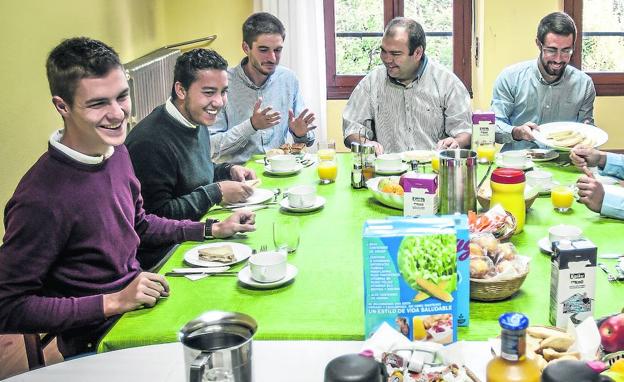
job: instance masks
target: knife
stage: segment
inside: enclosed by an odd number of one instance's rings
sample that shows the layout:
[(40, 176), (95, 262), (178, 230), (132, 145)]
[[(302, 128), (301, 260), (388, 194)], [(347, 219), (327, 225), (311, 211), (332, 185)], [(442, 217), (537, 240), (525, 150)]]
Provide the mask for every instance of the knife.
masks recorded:
[(227, 271), (229, 272), (213, 273), (205, 272), (187, 273), (183, 273), (169, 272), (165, 273), (165, 276), (172, 277), (183, 277), (189, 275), (197, 275), (218, 276), (237, 276), (238, 272), (234, 271)]

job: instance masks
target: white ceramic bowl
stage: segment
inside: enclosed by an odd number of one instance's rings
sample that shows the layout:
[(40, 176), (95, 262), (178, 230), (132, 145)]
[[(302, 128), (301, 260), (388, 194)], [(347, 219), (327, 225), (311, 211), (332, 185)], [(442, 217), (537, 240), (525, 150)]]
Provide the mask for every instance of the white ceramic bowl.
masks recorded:
[(402, 160), (400, 154), (383, 154), (376, 158), (376, 168), (383, 171), (391, 171), (403, 168), (402, 167)]
[(252, 279), (259, 282), (274, 282), (282, 279), (285, 277), (287, 269), (287, 253), (280, 251), (276, 251), (272, 252), (261, 252), (251, 256), (248, 260)]
[(524, 166), (527, 162), (529, 160), (527, 156), (527, 152), (524, 150), (516, 150), (512, 151), (507, 151), (500, 154), (503, 160), (504, 164), (508, 165), (517, 166)]
[(304, 208), (313, 206), (316, 200), (316, 187), (309, 185), (300, 185), (292, 187), (288, 190), (288, 203), (291, 207), (296, 208)]
[(552, 173), (547, 171), (539, 170), (528, 171), (525, 175), (526, 177), (526, 183), (531, 186), (537, 186), (541, 188), (551, 185), (552, 181)]
[(277, 172), (282, 172), (291, 171), (295, 168), (297, 163), (295, 155), (276, 155), (269, 158), (268, 159), (272, 171)]
[(580, 239), (582, 235), (582, 229), (578, 227), (570, 225), (561, 224), (549, 228), (548, 233), (549, 241), (552, 243), (556, 241), (567, 240), (573, 240)]

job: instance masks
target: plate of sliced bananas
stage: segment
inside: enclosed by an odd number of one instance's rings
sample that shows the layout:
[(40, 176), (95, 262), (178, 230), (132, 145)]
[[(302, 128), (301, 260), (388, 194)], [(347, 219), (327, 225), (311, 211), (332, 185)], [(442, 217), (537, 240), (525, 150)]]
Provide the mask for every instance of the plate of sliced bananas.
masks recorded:
[(587, 124), (572, 122), (554, 122), (540, 125), (540, 131), (534, 134), (537, 141), (545, 145), (553, 148), (559, 151), (570, 151), (574, 146), (583, 145), (593, 147), (599, 147), (608, 141), (608, 134), (600, 128)]

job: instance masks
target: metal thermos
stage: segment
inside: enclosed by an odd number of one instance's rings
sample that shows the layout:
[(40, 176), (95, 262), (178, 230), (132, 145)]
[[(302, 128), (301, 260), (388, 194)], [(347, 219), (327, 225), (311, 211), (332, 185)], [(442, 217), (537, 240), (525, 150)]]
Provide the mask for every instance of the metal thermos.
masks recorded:
[(204, 380), (204, 373), (218, 369), (223, 370), (232, 375), (235, 382), (252, 382), (252, 338), (257, 329), (257, 323), (252, 317), (241, 313), (217, 311), (210, 311), (189, 322), (181, 329), (178, 335), (181, 342), (184, 346), (184, 356), (188, 382), (200, 382)]
[(445, 150), (440, 152), (439, 179), (438, 178), (439, 195), (439, 210), (440, 214), (466, 213), (471, 210), (476, 212), (476, 181), (477, 161), (476, 152), (464, 149), (457, 149), (455, 150)]

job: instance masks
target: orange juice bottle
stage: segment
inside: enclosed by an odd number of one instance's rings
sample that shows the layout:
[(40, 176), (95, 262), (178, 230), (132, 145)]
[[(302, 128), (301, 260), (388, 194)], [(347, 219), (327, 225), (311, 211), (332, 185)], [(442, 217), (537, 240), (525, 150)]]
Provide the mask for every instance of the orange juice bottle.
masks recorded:
[(525, 355), (526, 347), (526, 329), (528, 326), (528, 319), (525, 315), (518, 313), (505, 313), (499, 317), (499, 324), (501, 327), (501, 349), (500, 356), (493, 359), (488, 363), (486, 371), (486, 382), (539, 382), (541, 377), (541, 373), (537, 363), (533, 360), (528, 359)]
[(422, 340), (426, 339), (427, 335), (427, 333), (422, 318), (418, 316), (414, 316), (412, 320), (413, 334), (413, 339), (416, 340)]
[(326, 184), (335, 181), (337, 174), (337, 166), (335, 161), (320, 161), (317, 168), (319, 177), (321, 179), (321, 183)]

